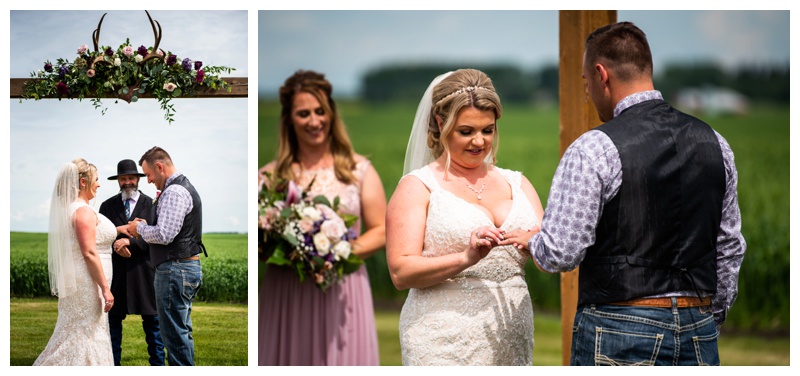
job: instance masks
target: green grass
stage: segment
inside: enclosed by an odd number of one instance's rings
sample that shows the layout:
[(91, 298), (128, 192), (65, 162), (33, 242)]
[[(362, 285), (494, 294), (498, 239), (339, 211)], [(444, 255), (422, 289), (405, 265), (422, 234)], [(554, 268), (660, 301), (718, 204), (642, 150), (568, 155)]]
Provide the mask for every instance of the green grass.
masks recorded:
[[(789, 336), (771, 338), (740, 334), (723, 333), (718, 341), (721, 361), (722, 365), (731, 366), (760, 366), (775, 365), (786, 366), (790, 365)], [(534, 366), (562, 366), (561, 347), (561, 318), (555, 315), (543, 313), (534, 313), (534, 338), (535, 344), (533, 354)], [(376, 324), (378, 333), (380, 360), (380, 364), (392, 366), (401, 365), (401, 359), (398, 330), (399, 312), (393, 311), (376, 310)]]
[[(195, 360), (197, 365), (214, 366), (239, 366), (248, 364), (248, 324), (247, 305), (195, 302), (192, 310), (193, 336), (195, 340)], [(25, 299), (11, 298), (9, 323), (10, 365), (31, 365), (46, 345), (55, 327), (57, 314), (57, 300), (53, 298), (43, 298)], [(146, 344), (141, 326), (140, 316), (130, 314), (123, 323), (123, 335), (121, 365), (149, 366)]]

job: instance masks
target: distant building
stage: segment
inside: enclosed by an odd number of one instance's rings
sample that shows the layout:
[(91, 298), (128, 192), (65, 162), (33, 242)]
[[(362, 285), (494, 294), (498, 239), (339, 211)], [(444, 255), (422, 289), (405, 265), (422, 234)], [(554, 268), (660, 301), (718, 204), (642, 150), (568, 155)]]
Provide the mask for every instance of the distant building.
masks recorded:
[(749, 107), (749, 101), (745, 96), (729, 88), (717, 87), (703, 87), (701, 88), (686, 88), (678, 91), (674, 102), (676, 107), (687, 112), (711, 115), (725, 115), (729, 114), (740, 115), (744, 115), (748, 113)]

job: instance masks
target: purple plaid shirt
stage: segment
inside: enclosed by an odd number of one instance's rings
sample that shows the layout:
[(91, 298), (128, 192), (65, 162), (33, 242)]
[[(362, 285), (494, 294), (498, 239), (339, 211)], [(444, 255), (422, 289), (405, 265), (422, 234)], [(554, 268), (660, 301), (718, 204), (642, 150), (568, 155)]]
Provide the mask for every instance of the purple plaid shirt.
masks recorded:
[(193, 202), (190, 192), (182, 186), (170, 184), (176, 178), (182, 174), (176, 172), (165, 181), (165, 188), (157, 198), (157, 207), (156, 207), (158, 218), (157, 225), (147, 225), (141, 222), (137, 226), (137, 231), (147, 243), (167, 245), (171, 243), (183, 226), (184, 218), (193, 209)]
[[(604, 207), (617, 194), (622, 182), (622, 166), (618, 151), (609, 137), (601, 131), (590, 130), (573, 142), (564, 153), (554, 176), (543, 219), (540, 233), (531, 238), (529, 245), (533, 257), (542, 268), (552, 273), (569, 271), (579, 266), (585, 256), (587, 248), (594, 244), (596, 228)], [(734, 162), (734, 155), (727, 141), (715, 131), (722, 151), (726, 178), (726, 188), (723, 200), (722, 218), (717, 238), (717, 292), (712, 298), (712, 308), (718, 328), (724, 322), (727, 312), (735, 300), (738, 292), (738, 277), (746, 246), (741, 230), (741, 216), (738, 204), (737, 185), (738, 177)], [(625, 98), (616, 105), (614, 111), (615, 117), (629, 107), (647, 100), (662, 99), (661, 93), (655, 90), (636, 93)], [(686, 291), (674, 291), (652, 297), (691, 296), (696, 294)]]

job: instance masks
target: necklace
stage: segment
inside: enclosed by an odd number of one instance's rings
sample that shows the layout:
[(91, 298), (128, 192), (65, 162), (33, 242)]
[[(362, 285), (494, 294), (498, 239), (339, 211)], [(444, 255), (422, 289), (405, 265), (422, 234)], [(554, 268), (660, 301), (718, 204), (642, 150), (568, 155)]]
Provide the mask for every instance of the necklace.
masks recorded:
[(480, 190), (476, 190), (465, 181), (464, 180), (465, 185), (471, 190), (475, 193), (477, 194), (477, 198), (478, 200), (482, 200), (482, 196), (481, 195), (485, 187), (485, 180), (482, 184)]

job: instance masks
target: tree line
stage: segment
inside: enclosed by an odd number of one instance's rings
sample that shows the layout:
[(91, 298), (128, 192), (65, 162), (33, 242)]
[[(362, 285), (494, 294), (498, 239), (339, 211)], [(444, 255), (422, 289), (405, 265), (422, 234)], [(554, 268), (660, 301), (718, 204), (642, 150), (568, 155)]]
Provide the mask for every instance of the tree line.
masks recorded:
[[(667, 100), (672, 100), (680, 89), (690, 87), (721, 87), (733, 89), (752, 101), (762, 103), (788, 104), (790, 96), (789, 63), (768, 65), (745, 64), (733, 69), (725, 69), (716, 63), (676, 63), (668, 65), (653, 76), (656, 89), (660, 90)], [(360, 97), (367, 102), (376, 103), (399, 101), (418, 101), (425, 89), (432, 79), (443, 72), (463, 68), (463, 65), (443, 64), (421, 64), (417, 65), (390, 65), (379, 67), (368, 72), (362, 78)], [(557, 104), (558, 98), (558, 65), (552, 64), (533, 70), (524, 70), (518, 66), (509, 64), (477, 64), (471, 67), (485, 72), (491, 79), (504, 103)]]

